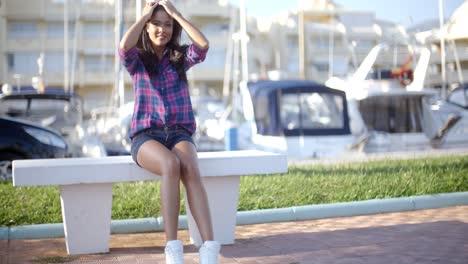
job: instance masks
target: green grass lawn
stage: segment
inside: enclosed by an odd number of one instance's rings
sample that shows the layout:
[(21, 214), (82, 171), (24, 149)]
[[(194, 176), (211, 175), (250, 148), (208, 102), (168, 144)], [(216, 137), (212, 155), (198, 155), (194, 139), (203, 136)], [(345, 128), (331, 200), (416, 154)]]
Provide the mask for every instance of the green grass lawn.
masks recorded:
[[(239, 198), (239, 211), (273, 208), (374, 199), (379, 198), (390, 198), (439, 193), (458, 192), (468, 191), (468, 156), (408, 160), (393, 160), (351, 164), (290, 167), (287, 174), (241, 177), (241, 182)], [(58, 187), (13, 187), (11, 182), (0, 182), (0, 226), (8, 226), (62, 222), (59, 193)], [(159, 194), (159, 181), (149, 182), (119, 183), (114, 185), (112, 219), (128, 219), (135, 218), (156, 217), (160, 215)], [(182, 214), (186, 214), (182, 202)]]

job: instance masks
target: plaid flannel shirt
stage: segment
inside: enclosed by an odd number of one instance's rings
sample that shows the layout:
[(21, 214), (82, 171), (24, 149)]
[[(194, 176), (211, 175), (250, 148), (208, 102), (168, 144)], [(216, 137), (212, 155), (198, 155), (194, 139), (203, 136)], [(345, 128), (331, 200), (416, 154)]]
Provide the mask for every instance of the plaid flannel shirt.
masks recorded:
[[(180, 125), (192, 134), (195, 132), (196, 124), (192, 107), (187, 81), (180, 79), (176, 69), (169, 60), (168, 50), (165, 51), (157, 70), (161, 74), (150, 76), (145, 67), (138, 54), (137, 48), (133, 47), (127, 51), (119, 48), (120, 59), (132, 78), (134, 88), (135, 102), (131, 128), (129, 136), (132, 138), (139, 132), (151, 127), (156, 127), (176, 125)], [(202, 50), (192, 43), (186, 50), (184, 63), (186, 71), (195, 64), (202, 62), (205, 58), (208, 50)]]

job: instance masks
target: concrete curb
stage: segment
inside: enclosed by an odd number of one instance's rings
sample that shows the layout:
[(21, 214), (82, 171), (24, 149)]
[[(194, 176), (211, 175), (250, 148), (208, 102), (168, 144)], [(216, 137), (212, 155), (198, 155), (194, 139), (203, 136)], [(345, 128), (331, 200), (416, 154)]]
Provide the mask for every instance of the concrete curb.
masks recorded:
[[(244, 225), (264, 223), (308, 220), (328, 218), (396, 212), (438, 208), (463, 205), (468, 205), (468, 192), (460, 192), (456, 193), (449, 193), (386, 199), (376, 199), (363, 201), (316, 205), (300, 206), (296, 207), (273, 209), (246, 211), (237, 212), (237, 225)], [(46, 224), (0, 228), (0, 240), (15, 239), (28, 239), (64, 237), (63, 224), (59, 223), (55, 224)], [(119, 220), (113, 220), (111, 223), (111, 234), (119, 234), (163, 231), (162, 217), (157, 218), (150, 218)], [(179, 216), (179, 229), (187, 229), (187, 216)]]

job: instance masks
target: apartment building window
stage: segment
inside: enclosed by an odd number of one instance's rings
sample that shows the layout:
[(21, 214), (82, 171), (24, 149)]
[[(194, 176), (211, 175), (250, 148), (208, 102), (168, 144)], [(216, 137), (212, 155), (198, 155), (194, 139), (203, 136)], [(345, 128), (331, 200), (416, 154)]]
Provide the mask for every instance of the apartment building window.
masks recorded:
[(286, 58), (287, 62), (287, 71), (293, 73), (298, 73), (299, 71), (299, 56), (297, 52), (295, 53), (287, 53), (288, 57)]
[(315, 47), (315, 48), (324, 50), (328, 50), (330, 46), (330, 43), (328, 39), (324, 39), (323, 37), (318, 37), (320, 38), (314, 39), (311, 41), (310, 42), (311, 46)]
[(201, 30), (204, 34), (209, 35), (219, 36), (220, 35), (227, 36), (227, 35), (229, 31), (229, 25), (225, 23), (210, 23), (212, 24), (207, 24), (202, 27)]
[(354, 41), (355, 45), (355, 49), (359, 52), (365, 52), (366, 54), (377, 44), (372, 40), (366, 40), (360, 39), (362, 40), (356, 40)]
[(9, 70), (14, 68), (14, 59), (13, 54), (9, 53), (6, 54), (7, 60), (7, 66)]
[[(47, 26), (47, 37), (50, 39), (63, 39), (64, 37), (64, 23), (62, 22), (49, 22)], [(69, 38), (73, 38), (75, 33), (75, 24), (73, 23), (69, 23), (68, 28), (68, 32)]]
[[(93, 3), (98, 4), (104, 2), (109, 2), (109, 0), (82, 0), (82, 2), (86, 4)], [(65, 0), (49, 0), (47, 1), (54, 3), (52, 4), (56, 4), (63, 5), (65, 2)], [(75, 4), (74, 1), (69, 1), (69, 5)]]
[(309, 64), (309, 67), (312, 67), (316, 69), (317, 71), (322, 72), (328, 72), (329, 70), (329, 63), (327, 62), (314, 62)]
[(122, 1), (122, 5), (125, 11), (126, 7), (127, 8), (135, 7), (135, 0), (124, 0)]
[[(64, 71), (64, 53), (62, 52), (47, 52), (45, 55), (44, 61), (45, 71), (48, 73), (63, 73)], [(70, 52), (69, 57), (69, 63), (71, 69), (72, 58), (72, 55)]]
[(216, 68), (223, 67), (225, 66), (226, 48), (212, 47), (208, 53), (206, 58), (204, 62), (200, 64), (200, 67), (214, 67)]
[[(19, 52), (15, 53), (11, 53), (7, 54), (8, 69), (10, 73), (29, 74), (38, 74), (39, 72), (38, 68), (37, 61), (40, 55), (40, 52)], [(47, 73), (64, 73), (64, 56), (63, 52), (46, 52), (44, 58), (44, 71)], [(71, 59), (72, 55), (70, 53), (70, 65), (71, 67)]]
[(7, 38), (10, 39), (34, 39), (39, 37), (39, 31), (38, 24), (33, 22), (10, 22), (8, 25), (8, 29)]
[(288, 52), (293, 51), (297, 52), (299, 48), (298, 44), (298, 40), (297, 39), (293, 39), (289, 38), (287, 44)]
[(299, 71), (299, 49), (298, 42), (297, 38), (288, 38), (287, 43), (287, 49), (285, 53), (286, 57), (287, 65), (287, 71), (293, 73), (298, 73)]
[(130, 28), (133, 24), (131, 23), (124, 23), (123, 26), (123, 30), (122, 34), (125, 34)]
[(348, 27), (372, 27), (372, 26), (375, 22), (375, 16), (373, 13), (369, 12), (370, 13), (358, 14), (340, 14), (339, 17), (340, 22), (347, 26)]
[(92, 56), (86, 56), (84, 59), (84, 68), (86, 72), (113, 72), (114, 68), (114, 66), (113, 57), (109, 56), (96, 56), (90, 55)]
[(84, 23), (83, 26), (83, 37), (86, 39), (96, 39), (107, 38), (111, 38), (113, 37), (114, 29), (112, 24), (96, 23)]
[(334, 57), (333, 66), (333, 76), (340, 76), (344, 77), (346, 76), (350, 69), (350, 62), (348, 58), (342, 57)]
[(440, 71), (438, 66), (434, 64), (432, 66), (431, 64), (428, 68), (429, 73), (432, 74), (438, 74)]
[(34, 74), (38, 73), (38, 69), (37, 60), (39, 57), (39, 52), (20, 52), (16, 53), (7, 53), (8, 69), (9, 72), (15, 74)]

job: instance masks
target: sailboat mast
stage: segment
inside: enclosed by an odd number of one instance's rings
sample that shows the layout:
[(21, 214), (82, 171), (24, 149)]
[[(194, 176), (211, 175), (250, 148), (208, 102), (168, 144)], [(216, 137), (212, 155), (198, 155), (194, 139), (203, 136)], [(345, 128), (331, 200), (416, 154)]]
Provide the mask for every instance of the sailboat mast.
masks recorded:
[(334, 19), (333, 19), (329, 21), (330, 30), (329, 31), (329, 47), (328, 52), (329, 50), (328, 58), (329, 62), (328, 73), (328, 78), (332, 78), (334, 73), (334, 56), (335, 36), (335, 24)]
[(230, 16), (229, 33), (230, 38), (227, 42), (226, 56), (225, 61), (225, 66), (223, 82), (223, 101), (227, 106), (230, 93), (230, 87), (231, 75), (233, 67), (233, 63), (234, 41), (233, 37), (234, 37), (235, 28), (237, 25), (237, 14), (236, 10), (232, 7)]
[[(116, 97), (114, 103), (119, 107), (124, 104), (124, 90), (123, 77), (123, 73), (118, 52), (115, 52), (115, 56), (114, 60), (115, 62), (114, 67), (115, 79), (114, 86), (114, 90), (116, 93)], [(123, 19), (122, 4), (122, 0), (115, 0), (115, 30), (114, 28), (115, 34), (115, 48), (119, 47), (119, 45), (123, 29)]]
[(445, 42), (445, 38), (444, 17), (444, 7), (443, 0), (439, 0), (439, 16), (440, 34), (440, 38), (441, 58), (441, 73), (442, 81), (441, 86), (442, 94), (442, 98), (446, 99), (446, 63)]
[(305, 17), (304, 10), (299, 10), (298, 13), (298, 34), (299, 56), (299, 62), (300, 78), (302, 79), (306, 79), (307, 72), (308, 70), (307, 68), (308, 66), (305, 58), (307, 57), (306, 53), (305, 42)]
[(459, 57), (458, 54), (456, 44), (454, 39), (451, 39), (450, 42), (451, 46), (455, 61), (457, 72), (459, 83), (462, 84), (464, 83), (464, 79), (463, 77), (462, 70)]
[(136, 0), (136, 19), (134, 20), (138, 20), (141, 17), (142, 13), (142, 7), (143, 9), (142, 2), (141, 0)]
[(71, 70), (70, 85), (70, 89), (72, 93), (74, 92), (75, 74), (77, 55), (77, 46), (79, 33), (79, 29), (80, 23), (79, 24), (81, 13), (82, 1), (78, 1), (78, 7), (75, 15), (74, 26), (74, 34), (72, 52)]
[(69, 51), (68, 34), (68, 23), (69, 25), (68, 19), (69, 21), (68, 14), (68, 0), (64, 0), (64, 78), (63, 83), (64, 89), (67, 93), (69, 90), (69, 54), (68, 49)]
[(241, 40), (240, 38), (241, 46), (242, 70), (242, 81), (248, 81), (248, 57), (247, 44), (248, 40), (247, 29), (247, 20), (246, 11), (245, 0), (241, 0), (240, 3), (240, 28)]

